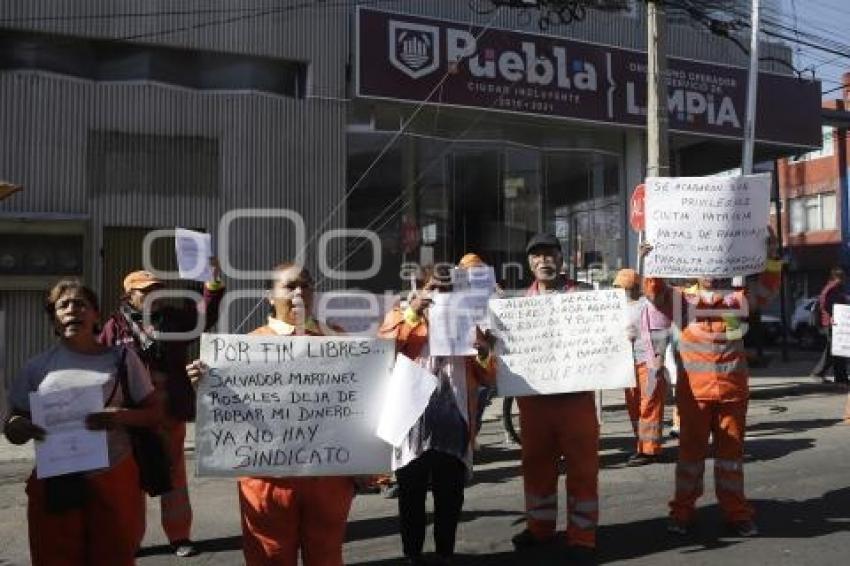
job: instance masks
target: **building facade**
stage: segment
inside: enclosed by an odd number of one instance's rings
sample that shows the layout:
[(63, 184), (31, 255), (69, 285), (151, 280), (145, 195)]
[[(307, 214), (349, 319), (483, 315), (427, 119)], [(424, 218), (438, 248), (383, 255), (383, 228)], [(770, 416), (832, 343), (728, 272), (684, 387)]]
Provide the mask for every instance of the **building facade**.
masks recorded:
[[(822, 125), (823, 144), (819, 149), (779, 160), (777, 167), (782, 208), (782, 223), (783, 241), (789, 261), (789, 289), (794, 300), (817, 295), (827, 280), (830, 269), (839, 266), (847, 267), (847, 256), (842, 254), (848, 240), (847, 216), (841, 213), (847, 208), (848, 180), (848, 129), (829, 125)], [(823, 108), (830, 111), (850, 111), (850, 73), (843, 77), (845, 85), (841, 99), (824, 101)]]
[[(616, 12), (589, 9), (584, 20), (541, 30), (533, 11), (472, 9), (471, 3), (453, 0), (400, 0), (318, 3), (281, 0), (256, 6), (230, 0), (131, 1), (12, 0), (0, 3), (0, 176), (25, 188), (0, 204), (0, 316), (5, 382), (52, 338), (42, 307), (43, 290), (60, 275), (81, 276), (101, 294), (105, 312), (117, 304), (123, 274), (142, 265), (142, 243), (153, 230), (183, 227), (212, 232), (227, 263), (230, 300), (221, 331), (244, 331), (260, 321), (264, 282), (260, 270), (304, 252), (322, 288), (357, 287), (373, 291), (400, 290), (404, 264), (456, 260), (466, 251), (480, 252), (508, 288), (528, 284), (522, 251), (530, 232), (553, 230), (562, 241), (571, 275), (592, 282), (609, 279), (613, 271), (634, 262), (635, 236), (627, 230), (627, 196), (645, 175), (645, 17), (641, 8)], [(734, 44), (689, 25), (672, 23), (669, 30), (671, 150), (673, 173), (699, 175), (734, 165), (739, 157), (747, 58)], [(780, 63), (763, 63), (757, 152), (762, 158), (799, 153), (821, 143), (807, 116), (817, 110), (819, 85), (795, 80)], [(155, 268), (173, 269), (172, 243), (166, 236), (149, 245)], [(782, 45), (765, 44), (765, 55), (790, 62), (792, 52)]]

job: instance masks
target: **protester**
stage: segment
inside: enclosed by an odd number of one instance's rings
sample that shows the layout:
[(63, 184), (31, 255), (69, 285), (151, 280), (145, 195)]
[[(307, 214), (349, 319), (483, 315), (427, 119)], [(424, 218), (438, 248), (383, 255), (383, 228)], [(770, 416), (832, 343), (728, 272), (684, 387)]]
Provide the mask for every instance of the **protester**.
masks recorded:
[(399, 519), (404, 556), (409, 564), (424, 564), (422, 557), (426, 526), (426, 495), (430, 484), (434, 500), (434, 534), (438, 564), (449, 564), (454, 556), (456, 532), (464, 499), (464, 487), (472, 466), (472, 445), (476, 434), (475, 417), (477, 410), (479, 384), (493, 384), (495, 377), (495, 364), (487, 337), (476, 328), (476, 356), (435, 356), (430, 354), (428, 311), (434, 294), (453, 290), (448, 266), (444, 265), (425, 269), (407, 310), (396, 309), (387, 314), (378, 336), (395, 341), (397, 350), (438, 377), (441, 383), (432, 395), (424, 412), (410, 430), (401, 445), (393, 451), (392, 466), (399, 485)]
[[(484, 412), (491, 403), (497, 392), (494, 386), (486, 384), (481, 384), (478, 388), (477, 399), (478, 397), (477, 411), (475, 416), (476, 432), (476, 437), (482, 426)], [(457, 268), (466, 270), (477, 268), (486, 268), (487, 264), (475, 253), (467, 253), (459, 260)], [(494, 281), (495, 287), (492, 291), (498, 296), (503, 296), (504, 294), (501, 288)], [(479, 449), (477, 439), (472, 446), (475, 450)]]
[[(521, 397), (517, 399), (520, 413), (523, 476), (527, 522), (527, 529), (513, 537), (513, 544), (519, 549), (546, 543), (553, 540), (556, 526), (558, 466), (559, 458), (564, 457), (566, 466), (567, 512), (567, 528), (566, 539), (569, 557), (578, 560), (592, 559), (595, 552), (598, 515), (599, 424), (597, 420), (594, 394), (590, 392), (572, 393)], [(537, 234), (530, 239), (527, 246), (528, 262), (535, 281), (527, 291), (528, 296), (578, 290), (579, 284), (562, 276), (563, 258), (559, 240), (551, 234)]]
[[(676, 469), (675, 497), (670, 503), (669, 532), (685, 535), (691, 530), (696, 518), (695, 503), (702, 493), (705, 461), (709, 451), (709, 439), (713, 437), (714, 455), (715, 492), (728, 527), (737, 536), (750, 537), (758, 534), (753, 508), (744, 495), (743, 456), (745, 424), (749, 397), (747, 356), (742, 342), (745, 330), (746, 300), (743, 292), (730, 292), (731, 280), (699, 278), (696, 294), (670, 287), (662, 279), (647, 279), (645, 290), (647, 298), (661, 308), (665, 305), (682, 308), (682, 316), (671, 316), (681, 329), (678, 344), (682, 372), (677, 381), (677, 399), (681, 421), (679, 457)], [(649, 253), (652, 247), (647, 244), (640, 253)]]
[(846, 292), (845, 283), (846, 279), (844, 271), (836, 266), (831, 272), (829, 280), (820, 293), (817, 305), (819, 312), (820, 329), (825, 338), (825, 344), (823, 352), (815, 368), (811, 371), (811, 375), (826, 381), (826, 373), (832, 367), (834, 375), (835, 384), (848, 384), (848, 377), (846, 365), (846, 358), (832, 355), (832, 342), (833, 308), (835, 304), (850, 304), (850, 298)]
[[(217, 259), (211, 258), (213, 278), (204, 285), (203, 298), (198, 304), (190, 301), (181, 308), (163, 305), (163, 301), (149, 301), (152, 293), (165, 289), (164, 283), (152, 273), (145, 271), (135, 271), (128, 274), (123, 281), (124, 294), (119, 308), (106, 322), (100, 338), (105, 345), (123, 344), (133, 349), (143, 361), (151, 374), (155, 387), (164, 393), (166, 404), (166, 416), (160, 424), (160, 430), (171, 464), (171, 490), (160, 497), (161, 523), (175, 556), (188, 558), (197, 552), (190, 539), (192, 514), (187, 482), (184, 449), (186, 422), (194, 420), (195, 410), (194, 393), (186, 373), (186, 365), (189, 360), (187, 350), (194, 340), (160, 340), (156, 333), (190, 333), (198, 327), (205, 331), (213, 327), (217, 321), (224, 287), (220, 279)], [(151, 326), (145, 326), (145, 309), (149, 311)]]
[(662, 434), (663, 416), (667, 385), (665, 377), (664, 356), (669, 338), (669, 321), (641, 295), (641, 278), (633, 269), (622, 269), (617, 274), (612, 286), (626, 290), (629, 310), (628, 332), (632, 345), (637, 385), (625, 391), (627, 408), (637, 440), (636, 452), (628, 459), (627, 466), (637, 466), (655, 463), (662, 452)]
[[(38, 480), (34, 471), (27, 481), (27, 509), (31, 563), (37, 565), (121, 566), (134, 564), (136, 551), (144, 529), (144, 498), (126, 427), (154, 427), (164, 411), (161, 396), (155, 391), (147, 370), (133, 351), (120, 346), (104, 346), (97, 341), (99, 310), (96, 294), (77, 280), (60, 280), (49, 292), (45, 306), (59, 341), (55, 346), (28, 361), (12, 384), (10, 398), (11, 413), (4, 423), (4, 433), (12, 444), (23, 444), (32, 439), (39, 441), (45, 438), (46, 431), (31, 422), (29, 394), (33, 392), (49, 392), (97, 385), (103, 390), (104, 410), (86, 415), (86, 425), (90, 430), (107, 430), (108, 468), (84, 473), (74, 473)], [(124, 408), (125, 398), (117, 377), (119, 372), (126, 372), (128, 390), (138, 409)]]
[[(314, 477), (301, 476), (297, 477), (248, 477), (239, 479), (238, 485), (241, 516), (243, 551), (247, 566), (297, 566), (299, 551), (304, 566), (340, 566), (347, 519), (355, 490), (355, 479), (347, 476), (330, 476)], [(281, 263), (273, 268), (268, 300), (271, 312), (266, 324), (249, 334), (259, 336), (290, 336), (297, 335), (322, 336), (324, 325), (313, 317), (313, 281), (309, 271), (293, 263)], [(205, 366), (197, 359), (186, 368), (193, 382), (197, 382), (205, 373)]]

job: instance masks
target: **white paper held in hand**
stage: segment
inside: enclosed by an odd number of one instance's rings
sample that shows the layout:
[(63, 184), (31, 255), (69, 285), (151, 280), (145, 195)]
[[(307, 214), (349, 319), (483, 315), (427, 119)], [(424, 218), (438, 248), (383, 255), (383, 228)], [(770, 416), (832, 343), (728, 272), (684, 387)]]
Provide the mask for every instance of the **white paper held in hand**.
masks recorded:
[(395, 447), (400, 446), (407, 434), (425, 410), (433, 393), (439, 385), (439, 379), (433, 374), (415, 363), (406, 356), (399, 353), (396, 359), (395, 365), (385, 393), (381, 414), (376, 432), (377, 437)]
[(437, 293), (432, 296), (432, 303), (428, 311), (429, 334), (429, 348), (431, 356), (466, 356), (473, 355), (477, 352), (474, 347), (476, 322), (474, 310), (462, 302), (463, 296), (458, 293)]
[(205, 282), (212, 280), (212, 270), (209, 259), (213, 256), (211, 238), (210, 234), (193, 231), (177, 227), (175, 231), (175, 248), (179, 274), (182, 279)]
[(89, 413), (102, 411), (104, 406), (102, 386), (98, 385), (57, 390), (43, 393), (35, 392), (30, 393), (30, 405), (33, 423), (45, 429), (46, 433), (44, 441), (35, 443), (36, 463), (36, 474), (39, 479), (78, 472), (105, 468), (109, 466), (107, 436), (106, 431), (89, 431), (85, 425), (85, 418)]

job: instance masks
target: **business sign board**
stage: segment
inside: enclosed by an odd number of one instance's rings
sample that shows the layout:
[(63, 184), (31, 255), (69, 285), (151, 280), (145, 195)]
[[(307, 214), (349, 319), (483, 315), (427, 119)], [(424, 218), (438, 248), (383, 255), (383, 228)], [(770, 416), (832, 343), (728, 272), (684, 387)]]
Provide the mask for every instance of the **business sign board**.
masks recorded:
[[(546, 35), (474, 26), (463, 23), (361, 8), (357, 14), (357, 96), (467, 107), (638, 127), (645, 125), (647, 100), (647, 53)], [(670, 57), (668, 61), (668, 105), (671, 130), (724, 138), (742, 138), (745, 118), (747, 69)], [(760, 141), (800, 147), (819, 147), (821, 143), (820, 118), (820, 83), (761, 72), (759, 82), (757, 137)]]

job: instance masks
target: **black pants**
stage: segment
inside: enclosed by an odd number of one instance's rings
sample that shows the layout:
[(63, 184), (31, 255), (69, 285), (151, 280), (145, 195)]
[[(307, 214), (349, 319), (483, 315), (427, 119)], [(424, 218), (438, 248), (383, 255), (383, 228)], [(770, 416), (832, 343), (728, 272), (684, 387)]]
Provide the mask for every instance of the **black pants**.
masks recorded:
[(846, 358), (838, 356), (833, 356), (831, 352), (832, 346), (832, 326), (826, 328), (822, 328), (821, 332), (825, 335), (826, 341), (823, 353), (819, 361), (811, 373), (820, 377), (825, 377), (827, 371), (832, 366), (836, 382), (847, 382), (848, 378), (846, 366)]
[(395, 471), (399, 489), (398, 503), (403, 552), (406, 557), (416, 557), (422, 554), (427, 522), (426, 517), (426, 496), (430, 479), (434, 505), (434, 535), (437, 554), (444, 557), (451, 557), (454, 553), (456, 532), (464, 499), (464, 491), (466, 468), (463, 462), (454, 456), (432, 450), (429, 450), (405, 466)]

